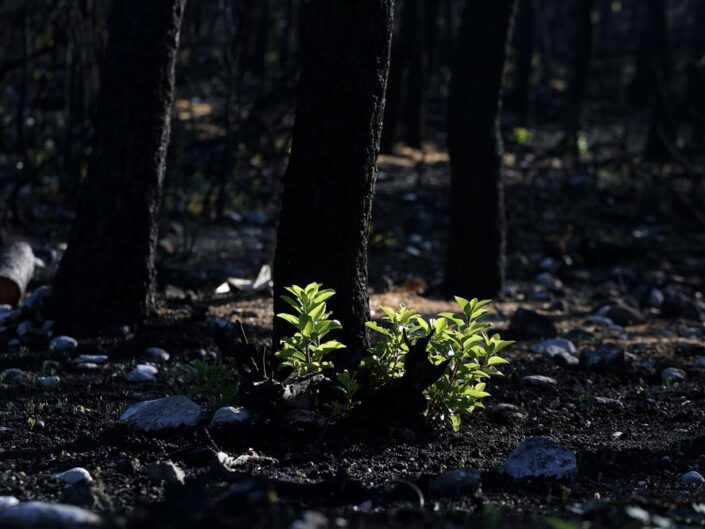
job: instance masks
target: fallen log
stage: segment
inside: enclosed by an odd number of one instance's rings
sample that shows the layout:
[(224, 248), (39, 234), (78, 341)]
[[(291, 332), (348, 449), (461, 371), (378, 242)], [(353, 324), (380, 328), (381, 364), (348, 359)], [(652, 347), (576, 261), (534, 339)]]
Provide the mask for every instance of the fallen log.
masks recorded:
[(5, 246), (0, 247), (0, 304), (7, 304), (15, 307), (19, 302), (24, 294), (26, 288), (34, 273), (35, 257), (29, 244), (18, 241)]

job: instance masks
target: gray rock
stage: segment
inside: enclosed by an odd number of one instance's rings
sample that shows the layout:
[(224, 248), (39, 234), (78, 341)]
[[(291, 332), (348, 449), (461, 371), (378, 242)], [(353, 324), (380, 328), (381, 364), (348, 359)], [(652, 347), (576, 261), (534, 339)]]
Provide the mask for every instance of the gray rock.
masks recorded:
[(681, 369), (673, 367), (669, 367), (661, 370), (661, 378), (663, 382), (679, 382), (684, 381), (687, 377), (686, 373)]
[(107, 363), (110, 358), (106, 355), (81, 355), (72, 360), (72, 364), (88, 364), (88, 363), (92, 364), (101, 365)]
[(592, 325), (608, 327), (609, 328), (616, 327), (615, 323), (610, 319), (604, 316), (596, 315), (592, 315), (586, 318), (586, 322)]
[(573, 478), (577, 473), (577, 462), (575, 454), (570, 450), (546, 438), (534, 437), (524, 441), (513, 451), (502, 467), (502, 471), (514, 479), (535, 478), (556, 479)]
[(601, 344), (597, 349), (593, 350), (584, 351), (581, 357), (582, 365), (588, 369), (606, 369), (623, 368), (631, 364), (634, 359), (633, 355), (628, 354), (623, 348), (615, 344)]
[(165, 461), (152, 464), (147, 467), (146, 470), (147, 475), (154, 481), (158, 483), (164, 482), (173, 485), (183, 485), (186, 477), (185, 472), (179, 467), (171, 461)]
[(139, 430), (146, 431), (157, 431), (185, 426), (190, 427), (195, 426), (201, 421), (205, 412), (202, 408), (185, 396), (173, 396), (158, 399), (140, 402), (132, 406), (121, 415), (120, 420)]
[(87, 510), (71, 505), (55, 504), (37, 501), (23, 503), (0, 511), (0, 527), (34, 528), (68, 529), (97, 526), (102, 523), (102, 519), (97, 515)]
[(139, 364), (129, 373), (125, 374), (124, 378), (130, 382), (148, 382), (155, 381), (158, 370), (154, 366), (147, 364)]
[(541, 375), (530, 375), (524, 376), (521, 380), (525, 383), (531, 385), (539, 387), (549, 387), (553, 386), (557, 384), (556, 380), (550, 377)]
[(25, 372), (19, 369), (15, 368), (9, 368), (2, 371), (2, 376), (0, 377), (4, 383), (11, 384), (26, 384), (31, 381), (31, 377)]
[(78, 347), (78, 343), (76, 339), (68, 336), (57, 336), (51, 340), (50, 344), (50, 348), (56, 351), (68, 352), (73, 351)]
[(33, 291), (31, 295), (22, 302), (22, 307), (31, 311), (35, 312), (43, 309), (45, 302), (49, 297), (51, 292), (49, 286), (43, 285)]
[(60, 376), (43, 376), (37, 378), (37, 382), (39, 386), (45, 389), (50, 389), (56, 387), (60, 382)]
[(535, 277), (535, 281), (541, 285), (549, 289), (554, 290), (560, 290), (564, 287), (560, 279), (556, 278), (547, 272), (542, 272)]
[(553, 338), (536, 343), (531, 346), (530, 350), (535, 353), (550, 356), (560, 351), (570, 354), (574, 354), (578, 351), (572, 341), (562, 338)]
[(18, 499), (16, 497), (12, 496), (0, 496), (0, 510), (5, 508), (12, 507), (19, 504), (20, 503)]
[(210, 423), (211, 427), (230, 425), (242, 424), (246, 422), (250, 419), (250, 413), (246, 408), (229, 406), (227, 407), (222, 407), (216, 411)]
[(703, 356), (699, 358), (694, 362), (695, 367), (704, 368), (705, 368), (705, 356)]
[(33, 328), (33, 323), (30, 321), (23, 321), (17, 325), (15, 332), (19, 337), (23, 337), (29, 335)]
[(512, 404), (506, 403), (498, 403), (491, 408), (489, 412), (491, 418), (496, 421), (501, 422), (512, 422), (521, 420), (525, 418), (525, 414), (521, 413), (518, 407)]
[(430, 482), (429, 489), (430, 495), (437, 498), (448, 497), (457, 497), (461, 495), (474, 493), (479, 489), (481, 482), (481, 476), (479, 470), (472, 468), (461, 468), (448, 471), (441, 474), (436, 477)]
[(77, 467), (54, 475), (54, 478), (60, 481), (68, 484), (72, 484), (84, 482), (91, 483), (93, 479), (89, 472), (85, 468)]
[(549, 316), (545, 315), (523, 308), (519, 308), (512, 317), (509, 327), (509, 333), (513, 338), (529, 340), (556, 337), (557, 331), (553, 319)]
[(700, 485), (705, 484), (705, 477), (697, 471), (689, 471), (681, 476), (680, 483), (686, 485)]
[(150, 347), (145, 350), (145, 354), (154, 360), (166, 362), (170, 359), (170, 354), (163, 349), (158, 347)]
[(656, 308), (660, 308), (663, 304), (665, 300), (665, 297), (663, 293), (660, 289), (653, 287), (655, 288), (650, 289), (646, 296), (645, 301), (646, 305)]
[(618, 303), (608, 307), (604, 314), (600, 315), (607, 317), (616, 324), (622, 326), (639, 324), (644, 322), (644, 317), (637, 310), (622, 303)]

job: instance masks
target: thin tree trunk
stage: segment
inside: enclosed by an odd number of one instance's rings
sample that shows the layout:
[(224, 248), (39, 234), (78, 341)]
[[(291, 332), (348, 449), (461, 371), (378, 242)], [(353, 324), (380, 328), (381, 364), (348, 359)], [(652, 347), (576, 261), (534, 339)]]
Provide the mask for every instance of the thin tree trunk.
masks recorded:
[(520, 122), (525, 123), (527, 118), (531, 91), (531, 76), (534, 51), (534, 11), (533, 0), (518, 0), (518, 4), (514, 40), (516, 58), (514, 66), (514, 70), (512, 90), (506, 97), (507, 106), (516, 114)]
[(155, 275), (154, 260), (157, 232), (157, 220), (170, 128), (170, 115), (174, 90), (174, 67), (185, 0), (122, 0), (114, 2), (108, 23), (109, 37), (101, 73), (102, 79), (93, 155), (86, 180), (80, 194), (76, 217), (68, 246), (55, 279), (53, 297), (57, 325), (67, 328), (91, 329), (107, 325), (141, 321), (153, 310), (155, 303)]
[(450, 226), (445, 276), (446, 293), (470, 297), (492, 297), (499, 293), (503, 286), (505, 265), (504, 248), (505, 244), (504, 203), (501, 169), (502, 146), (499, 127), (499, 112), (501, 108), (502, 84), (515, 4), (514, 0), (467, 0), (454, 61), (449, 95), (448, 138), (451, 173)]
[(647, 0), (647, 24), (644, 30), (643, 43), (648, 75), (648, 80), (645, 87), (649, 95), (652, 114), (644, 152), (646, 157), (659, 160), (667, 158), (670, 153), (668, 143), (674, 134), (674, 129), (670, 98), (670, 74), (669, 41), (665, 5), (665, 0)]
[[(343, 326), (339, 337), (349, 347), (339, 365), (358, 359), (369, 341), (364, 323), (369, 319), (367, 268), (367, 249), (369, 222), (377, 172), (377, 161), (389, 63), (393, 10), (393, 0), (357, 0), (350, 2), (327, 0), (310, 0), (305, 8), (302, 31), (301, 69), (298, 91), (298, 102), (289, 165), (284, 176), (282, 207), (279, 222), (274, 269), (275, 313), (286, 309), (279, 298), (285, 286), (316, 281), (336, 290), (337, 295), (330, 300), (330, 307)], [(274, 343), (290, 331), (287, 323), (275, 318)]]
[(404, 116), (404, 142), (408, 145), (415, 148), (421, 148), (425, 133), (426, 107), (425, 103), (427, 76), (427, 34), (425, 20), (425, 8), (424, 3), (428, 0), (404, 0), (407, 4), (404, 9), (408, 12), (407, 19), (410, 49), (409, 61), (405, 79)]
[(575, 37), (575, 50), (572, 79), (570, 80), (568, 97), (566, 103), (565, 145), (575, 156), (579, 156), (578, 139), (581, 127), (581, 118), (591, 60), (593, 40), (593, 30), (592, 15), (594, 0), (581, 0), (579, 6), (578, 19)]

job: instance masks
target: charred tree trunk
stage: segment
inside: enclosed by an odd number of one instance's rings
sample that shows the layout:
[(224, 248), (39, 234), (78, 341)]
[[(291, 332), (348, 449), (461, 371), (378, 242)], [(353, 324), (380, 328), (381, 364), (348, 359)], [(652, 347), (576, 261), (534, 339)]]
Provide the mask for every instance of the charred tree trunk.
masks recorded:
[[(337, 294), (330, 301), (330, 307), (343, 326), (340, 338), (348, 347), (344, 358), (353, 360), (369, 342), (364, 323), (369, 319), (367, 271), (367, 247), (369, 222), (377, 170), (376, 166), (389, 65), (393, 9), (393, 0), (357, 0), (353, 2), (326, 0), (311, 0), (305, 7), (302, 32), (301, 69), (298, 91), (298, 101), (289, 164), (284, 177), (284, 186), (274, 265), (275, 313), (285, 309), (279, 298), (285, 286), (316, 281), (336, 290)], [(276, 317), (274, 329), (274, 346), (290, 330)]]
[(665, 0), (646, 0), (647, 20), (642, 39), (642, 51), (648, 77), (645, 85), (649, 95), (649, 101), (652, 114), (644, 153), (646, 157), (653, 159), (666, 159), (669, 155), (669, 148), (668, 143), (672, 138), (674, 131), (670, 97), (670, 73), (669, 42), (665, 6)]
[(581, 0), (578, 7), (579, 10), (575, 35), (573, 74), (569, 86), (569, 91), (566, 103), (565, 144), (569, 151), (577, 157), (579, 156), (578, 139), (581, 127), (581, 117), (586, 90), (591, 60), (593, 37), (593, 30), (592, 15), (594, 0)]
[(515, 57), (512, 88), (506, 99), (507, 106), (516, 114), (520, 122), (525, 123), (527, 118), (531, 91), (531, 75), (534, 50), (534, 11), (533, 0), (518, 0), (517, 14), (514, 35), (514, 49)]
[(424, 3), (428, 0), (404, 0), (406, 4), (404, 8), (407, 13), (405, 23), (408, 27), (407, 31), (409, 35), (410, 53), (408, 66), (405, 78), (404, 115), (404, 142), (408, 145), (415, 148), (421, 148), (424, 137), (424, 129), (426, 113), (425, 97), (426, 93), (427, 66), (428, 62), (427, 55), (427, 29), (424, 21), (425, 13)]
[(174, 88), (174, 67), (185, 0), (122, 0), (114, 2), (108, 24), (109, 36), (102, 69), (102, 86), (97, 117), (94, 153), (80, 197), (68, 248), (63, 258), (54, 283), (53, 300), (57, 324), (66, 328), (95, 328), (111, 324), (140, 321), (152, 311), (155, 300), (155, 275), (154, 258), (157, 234), (157, 220), (170, 128), (170, 117)]
[(451, 172), (450, 227), (445, 276), (446, 293), (470, 297), (491, 297), (497, 295), (503, 286), (505, 265), (504, 248), (504, 200), (501, 176), (501, 160), (502, 146), (499, 127), (499, 112), (501, 108), (502, 84), (515, 4), (514, 0), (467, 0), (453, 66), (448, 105), (448, 142)]

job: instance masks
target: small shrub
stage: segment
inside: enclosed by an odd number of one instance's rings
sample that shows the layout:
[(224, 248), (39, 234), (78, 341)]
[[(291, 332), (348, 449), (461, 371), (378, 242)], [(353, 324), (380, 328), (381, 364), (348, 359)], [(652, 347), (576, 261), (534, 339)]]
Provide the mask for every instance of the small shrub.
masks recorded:
[(321, 285), (317, 283), (311, 283), (304, 288), (294, 285), (285, 289), (293, 296), (284, 295), (280, 298), (294, 309), (295, 314), (281, 313), (276, 316), (291, 324), (296, 330), (293, 335), (282, 339), (280, 343), (281, 348), (275, 355), (282, 360), (281, 366), (291, 368), (291, 377), (297, 377), (313, 373), (317, 373), (332, 367), (332, 363), (324, 358), (333, 351), (346, 347), (341, 343), (334, 340), (323, 340), (328, 333), (342, 328), (338, 321), (330, 318), (331, 313), (327, 311), (326, 301), (336, 294), (333, 289), (321, 289)]
[(381, 339), (362, 362), (362, 366), (370, 370), (370, 377), (374, 384), (381, 384), (386, 380), (403, 376), (404, 370), (404, 358), (410, 347), (420, 338), (432, 334), (427, 350), (431, 361), (438, 365), (449, 362), (442, 377), (424, 392), (428, 401), (427, 418), (436, 425), (449, 424), (456, 431), (460, 426), (460, 414), (483, 406), (481, 400), (490, 395), (485, 391), (487, 378), (502, 375), (496, 366), (508, 362), (497, 354), (513, 342), (503, 341), (498, 334), (490, 336), (491, 323), (481, 321), (487, 312), (486, 306), (490, 301), (469, 300), (455, 297), (463, 316), (456, 316), (453, 312), (442, 313), (428, 322), (414, 311), (403, 307), (396, 311), (388, 307), (384, 307), (383, 325), (368, 321), (368, 327), (380, 335)]
[(402, 306), (396, 311), (389, 307), (381, 307), (385, 315), (382, 319), (383, 325), (373, 321), (366, 322), (366, 326), (379, 335), (381, 339), (369, 352), (369, 356), (362, 360), (362, 367), (368, 369), (371, 381), (375, 385), (380, 385), (389, 379), (401, 377), (404, 372), (404, 357), (409, 351), (409, 342), (413, 343), (417, 337), (424, 336), (430, 331), (429, 324), (417, 313), (413, 310)]
[[(410, 349), (420, 338), (429, 338), (427, 349), (430, 361), (437, 365), (446, 364), (442, 376), (424, 392), (427, 402), (426, 417), (435, 426), (450, 425), (456, 432), (460, 425), (462, 413), (469, 413), (483, 406), (482, 400), (488, 396), (486, 385), (489, 378), (503, 374), (497, 369), (499, 365), (509, 363), (498, 354), (514, 342), (502, 340), (498, 334), (490, 334), (492, 324), (482, 320), (489, 310), (485, 308), (491, 301), (469, 300), (456, 296), (460, 316), (447, 311), (428, 321), (412, 309), (401, 307), (397, 310), (383, 306), (384, 316), (380, 323), (370, 321), (365, 325), (379, 336), (379, 340), (360, 364), (371, 387), (380, 387), (391, 380), (405, 376), (405, 358)], [(281, 313), (276, 316), (292, 324), (296, 331), (293, 335), (282, 339), (276, 356), (282, 360), (281, 365), (291, 369), (291, 378), (324, 371), (334, 366), (325, 358), (330, 352), (346, 347), (338, 341), (325, 339), (327, 333), (342, 328), (326, 309), (326, 301), (336, 293), (330, 289), (322, 289), (320, 284), (312, 283), (303, 288), (295, 285), (285, 288), (292, 296), (285, 295), (281, 297), (296, 313)], [(350, 409), (354, 404), (356, 394), (361, 387), (357, 375), (346, 370), (336, 375), (339, 384), (346, 394), (346, 402), (330, 403), (331, 415), (338, 415)]]
[(201, 360), (196, 360), (191, 365), (191, 369), (187, 374), (184, 381), (188, 387), (188, 393), (198, 398), (206, 399), (213, 407), (236, 404), (239, 386), (237, 377), (233, 369), (219, 362), (211, 363)]

